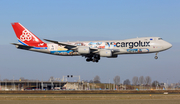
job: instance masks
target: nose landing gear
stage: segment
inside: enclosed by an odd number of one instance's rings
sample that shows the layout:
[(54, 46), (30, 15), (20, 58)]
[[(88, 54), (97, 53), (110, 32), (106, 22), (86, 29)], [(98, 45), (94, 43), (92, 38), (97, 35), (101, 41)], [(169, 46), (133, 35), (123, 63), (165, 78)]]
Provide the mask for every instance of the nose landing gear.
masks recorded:
[(158, 59), (158, 56), (153, 57), (156, 59)]
[(158, 52), (156, 53), (154, 58), (157, 59), (158, 59), (158, 55), (157, 57)]

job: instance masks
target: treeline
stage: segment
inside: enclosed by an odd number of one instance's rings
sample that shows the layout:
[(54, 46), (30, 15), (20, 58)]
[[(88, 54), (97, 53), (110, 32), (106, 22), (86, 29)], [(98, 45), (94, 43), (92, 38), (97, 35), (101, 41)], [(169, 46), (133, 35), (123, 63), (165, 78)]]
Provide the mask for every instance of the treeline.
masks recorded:
[[(152, 82), (152, 80), (150, 76), (145, 76), (147, 77), (141, 76), (140, 77), (134, 76), (131, 81), (128, 79), (127, 79), (122, 82), (121, 83), (120, 76), (118, 76), (118, 75), (114, 77), (113, 80), (116, 85), (121, 85), (119, 84), (127, 85), (142, 86), (140, 85), (147, 86), (160, 86), (160, 83), (156, 80)], [(95, 83), (101, 83), (100, 78), (98, 75), (96, 75), (93, 80), (87, 81), (89, 80), (85, 80), (84, 82)]]

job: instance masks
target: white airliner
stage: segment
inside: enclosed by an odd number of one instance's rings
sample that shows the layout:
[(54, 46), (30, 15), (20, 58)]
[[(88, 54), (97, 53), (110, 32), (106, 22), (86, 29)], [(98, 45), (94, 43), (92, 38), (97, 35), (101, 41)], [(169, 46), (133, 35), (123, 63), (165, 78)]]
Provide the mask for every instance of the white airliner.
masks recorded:
[(115, 58), (119, 57), (118, 56), (118, 55), (127, 54), (133, 54), (152, 53), (156, 53), (155, 55), (155, 59), (158, 59), (157, 54), (158, 52), (166, 50), (172, 47), (172, 45), (161, 38), (159, 37), (147, 37), (137, 38), (122, 40), (116, 40), (96, 41), (91, 41), (71, 42), (60, 42), (52, 40), (44, 39), (44, 40), (49, 42), (50, 43), (46, 43), (42, 41), (36, 36), (31, 32), (19, 23), (12, 23), (12, 26), (18, 39), (19, 43), (12, 43), (14, 46), (15, 44), (18, 49), (21, 49), (45, 53), (56, 55), (65, 56), (83, 56), (85, 57), (87, 62), (91, 61), (94, 62), (98, 62), (100, 59), (100, 57)]

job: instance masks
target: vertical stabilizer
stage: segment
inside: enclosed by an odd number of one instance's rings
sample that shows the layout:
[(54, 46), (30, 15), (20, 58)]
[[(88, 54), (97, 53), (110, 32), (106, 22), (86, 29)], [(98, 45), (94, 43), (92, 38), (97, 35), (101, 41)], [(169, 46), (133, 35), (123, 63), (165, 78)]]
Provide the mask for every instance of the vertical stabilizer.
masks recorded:
[(36, 36), (31, 32), (19, 23), (15, 22), (17, 23), (12, 23), (12, 26), (14, 30), (19, 42), (24, 45), (36, 47), (47, 47), (47, 44), (42, 41)]

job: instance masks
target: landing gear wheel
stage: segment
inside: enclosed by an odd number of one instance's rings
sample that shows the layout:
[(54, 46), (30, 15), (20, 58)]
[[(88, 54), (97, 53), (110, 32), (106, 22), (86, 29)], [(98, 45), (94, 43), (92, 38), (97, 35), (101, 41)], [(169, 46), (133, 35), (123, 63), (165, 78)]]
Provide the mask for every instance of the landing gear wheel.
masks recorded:
[(100, 55), (90, 55), (85, 57), (88, 58), (86, 60), (87, 62), (92, 61), (93, 62), (97, 62), (95, 63), (99, 62), (100, 58)]
[(158, 55), (157, 57), (158, 52), (156, 53), (154, 58), (157, 59), (158, 59)]
[(156, 59), (158, 59), (158, 56), (153, 57)]
[(91, 60), (87, 59), (85, 60), (88, 62)]
[(96, 59), (91, 60), (94, 62), (96, 62)]
[(97, 63), (99, 60), (95, 58), (92, 60), (92, 61)]
[(87, 62), (92, 61), (92, 58), (87, 58), (86, 60)]

